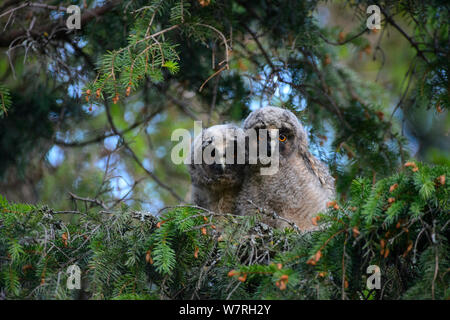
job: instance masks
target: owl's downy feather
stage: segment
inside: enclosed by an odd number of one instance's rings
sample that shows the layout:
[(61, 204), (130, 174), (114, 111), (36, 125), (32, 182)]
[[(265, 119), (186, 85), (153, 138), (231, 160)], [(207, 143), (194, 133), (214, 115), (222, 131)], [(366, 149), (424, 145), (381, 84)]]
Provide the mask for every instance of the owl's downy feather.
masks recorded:
[[(191, 162), (188, 167), (192, 182), (191, 202), (210, 210), (221, 213), (230, 213), (234, 211), (236, 197), (241, 189), (244, 165), (235, 163), (231, 164), (226, 163), (227, 152), (232, 151), (237, 156), (236, 144), (238, 140), (243, 138), (243, 130), (235, 125), (229, 124), (218, 125), (202, 130), (202, 133), (196, 137), (191, 147)], [(202, 155), (205, 149), (210, 155), (216, 159), (215, 163), (208, 164), (202, 159)], [(196, 156), (200, 156), (199, 163), (194, 163)]]
[[(248, 165), (245, 170), (245, 177), (241, 191), (238, 197), (236, 211), (240, 214), (251, 214), (259, 209), (268, 212), (275, 212), (279, 215), (293, 222), (302, 230), (309, 230), (313, 228), (311, 218), (321, 211), (326, 210), (326, 202), (333, 198), (335, 194), (334, 187), (334, 180), (330, 175), (326, 166), (312, 155), (308, 149), (308, 142), (306, 132), (294, 114), (287, 110), (274, 107), (264, 107), (251, 113), (244, 122), (244, 129), (278, 129), (281, 137), (279, 144), (279, 171), (272, 175), (261, 175), (258, 165)], [(268, 219), (267, 223), (280, 227), (286, 224)]]

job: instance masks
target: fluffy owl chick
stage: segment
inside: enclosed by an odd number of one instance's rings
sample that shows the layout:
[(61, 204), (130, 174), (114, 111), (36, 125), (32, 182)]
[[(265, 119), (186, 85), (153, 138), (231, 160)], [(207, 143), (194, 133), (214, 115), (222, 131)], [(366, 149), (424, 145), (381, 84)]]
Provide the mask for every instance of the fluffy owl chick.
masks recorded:
[[(200, 206), (215, 212), (222, 213), (230, 213), (234, 211), (235, 207), (236, 198), (240, 191), (243, 179), (243, 172), (245, 160), (245, 150), (240, 150), (244, 144), (240, 142), (244, 137), (243, 129), (231, 124), (225, 124), (223, 125), (218, 125), (202, 130), (202, 133), (195, 138), (191, 148), (191, 161), (188, 167), (189, 172), (191, 176), (191, 201)], [(244, 159), (238, 154), (244, 152)]]
[[(334, 197), (334, 180), (330, 175), (326, 166), (313, 156), (308, 150), (308, 142), (306, 132), (294, 114), (287, 110), (275, 107), (266, 107), (253, 111), (244, 122), (244, 130), (251, 129), (279, 129), (279, 135), (277, 143), (279, 147), (279, 167), (276, 173), (269, 175), (261, 175), (260, 164), (248, 165), (245, 170), (245, 177), (242, 188), (238, 198), (236, 210), (238, 214), (251, 214), (260, 208), (267, 213), (275, 212), (280, 216), (293, 222), (302, 230), (309, 230), (314, 229), (311, 218), (321, 211), (325, 210), (327, 201)], [(276, 227), (284, 227), (289, 226), (284, 222), (268, 218), (265, 222)]]

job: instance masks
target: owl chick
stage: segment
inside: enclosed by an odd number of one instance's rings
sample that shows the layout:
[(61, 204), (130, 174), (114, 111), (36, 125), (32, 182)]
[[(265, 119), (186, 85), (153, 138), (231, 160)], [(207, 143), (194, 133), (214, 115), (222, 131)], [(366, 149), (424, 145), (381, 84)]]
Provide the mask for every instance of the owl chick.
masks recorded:
[(236, 198), (241, 189), (243, 178), (243, 173), (245, 161), (245, 152), (244, 133), (242, 129), (232, 124), (225, 124), (223, 125), (218, 125), (202, 130), (202, 133), (195, 138), (191, 148), (191, 159), (188, 169), (191, 176), (191, 201), (197, 205), (218, 213), (230, 213), (234, 211)]
[[(317, 159), (309, 152), (306, 132), (294, 114), (287, 110), (275, 107), (265, 107), (252, 112), (244, 122), (244, 130), (253, 129), (278, 129), (278, 170), (273, 174), (261, 174), (261, 164), (251, 164), (245, 167), (245, 178), (237, 202), (236, 213), (241, 214), (250, 214), (260, 209), (270, 214), (274, 212), (286, 219), (293, 222), (302, 230), (310, 230), (314, 228), (310, 219), (319, 212), (326, 210), (326, 202), (335, 197), (334, 180), (330, 175), (325, 165)], [(268, 218), (264, 221), (275, 227), (283, 227), (288, 226), (285, 222)]]

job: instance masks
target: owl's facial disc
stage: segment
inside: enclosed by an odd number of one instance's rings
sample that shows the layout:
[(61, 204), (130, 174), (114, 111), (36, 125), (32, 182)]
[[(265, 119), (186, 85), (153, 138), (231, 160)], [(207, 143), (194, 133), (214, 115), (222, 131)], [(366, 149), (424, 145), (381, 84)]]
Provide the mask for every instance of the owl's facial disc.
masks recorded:
[(288, 157), (292, 152), (294, 148), (292, 147), (295, 145), (297, 137), (296, 136), (292, 129), (287, 127), (282, 127), (279, 132), (279, 147), (280, 155), (283, 157)]
[[(289, 156), (292, 152), (292, 147), (296, 140), (295, 132), (292, 127), (289, 123), (284, 124), (280, 127), (276, 127), (275, 125), (267, 125), (267, 126), (263, 123), (258, 123), (255, 127), (257, 137), (258, 141), (258, 157), (263, 156), (271, 157), (275, 153), (276, 149), (273, 148), (278, 148), (279, 154), (280, 156), (285, 157)], [(279, 134), (270, 133), (270, 129), (277, 129)], [(272, 139), (277, 139), (276, 144), (273, 143)]]
[[(229, 140), (225, 143), (219, 143), (220, 139), (208, 142), (203, 149), (204, 155), (209, 160), (203, 163), (203, 167), (208, 177), (209, 177), (216, 182), (220, 182), (223, 184), (233, 184), (237, 182), (242, 173), (243, 165), (237, 164), (237, 145), (236, 140)], [(226, 156), (229, 152), (233, 157), (230, 159)]]

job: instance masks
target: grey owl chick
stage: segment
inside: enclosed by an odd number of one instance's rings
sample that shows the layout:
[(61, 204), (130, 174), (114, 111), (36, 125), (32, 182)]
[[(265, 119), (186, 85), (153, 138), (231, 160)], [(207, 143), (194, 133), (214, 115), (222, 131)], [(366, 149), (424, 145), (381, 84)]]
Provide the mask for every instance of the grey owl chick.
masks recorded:
[[(241, 192), (238, 197), (236, 212), (240, 214), (250, 214), (260, 209), (270, 213), (275, 212), (280, 216), (293, 222), (302, 230), (309, 230), (314, 229), (311, 218), (321, 211), (325, 211), (327, 201), (335, 197), (334, 180), (330, 175), (326, 166), (309, 152), (306, 132), (294, 114), (287, 110), (275, 107), (265, 107), (252, 112), (244, 122), (244, 129), (279, 129), (279, 167), (277, 172), (271, 175), (262, 175), (260, 171), (261, 165), (248, 165), (245, 169), (245, 177)], [(276, 227), (284, 227), (288, 226), (284, 221), (267, 218), (265, 222)]]
[[(195, 204), (215, 212), (222, 213), (231, 213), (234, 211), (236, 198), (241, 189), (243, 178), (243, 172), (245, 160), (245, 144), (239, 141), (245, 137), (242, 129), (232, 124), (225, 124), (223, 125), (216, 125), (206, 129), (203, 129), (201, 134), (197, 136), (192, 144), (191, 151), (191, 162), (188, 166), (188, 170), (191, 176), (191, 201)], [(214, 163), (206, 163), (202, 156), (203, 151), (205, 155), (211, 156), (210, 161), (214, 159)], [(238, 158), (240, 151), (244, 158)], [(195, 158), (199, 156), (196, 163), (194, 163)]]

